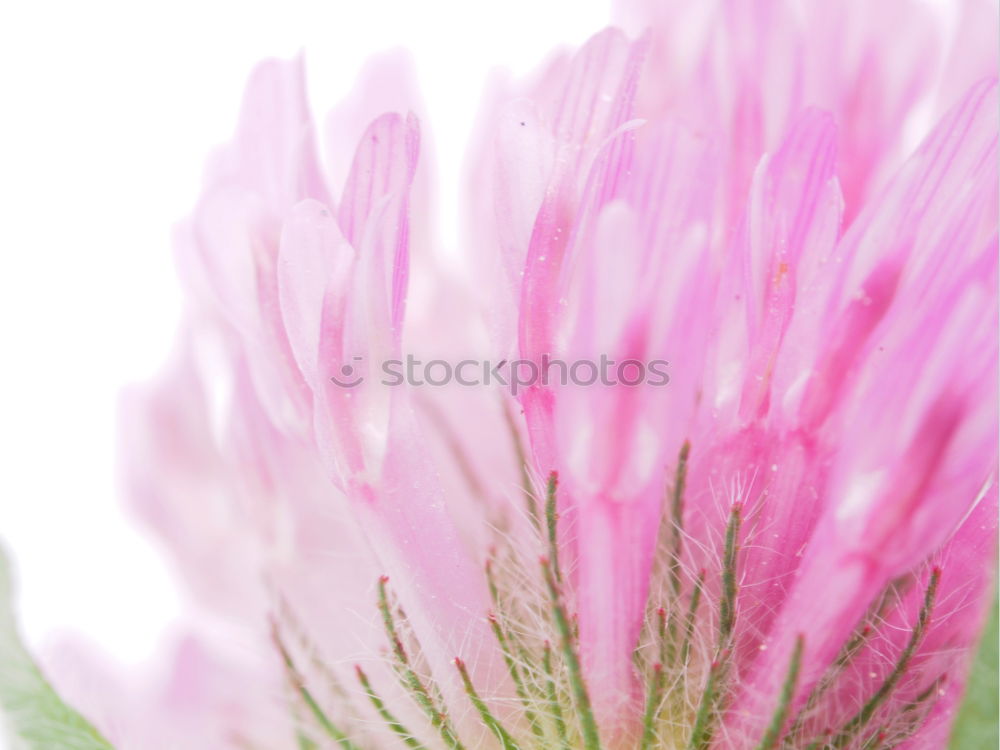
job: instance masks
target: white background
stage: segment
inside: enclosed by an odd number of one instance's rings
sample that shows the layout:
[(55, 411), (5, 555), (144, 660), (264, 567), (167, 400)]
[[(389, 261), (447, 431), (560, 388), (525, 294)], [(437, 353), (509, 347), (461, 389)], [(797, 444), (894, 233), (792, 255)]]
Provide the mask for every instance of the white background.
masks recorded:
[(560, 43), (578, 44), (606, 24), (611, 12), (605, 3), (576, 0), (506, 0), (499, 2), (400, 0), (255, 3), (168, 2), (158, 5), (87, 1), (5, 3), (0, 13), (0, 476), (0, 539), (15, 560), (22, 622), (29, 644), (40, 649), (67, 631), (79, 632), (126, 663), (141, 663), (153, 652), (166, 624), (185, 607), (165, 560), (122, 512), (115, 488), (115, 402), (121, 386), (153, 376), (170, 347), (181, 303), (170, 252), (170, 227), (190, 210), (199, 190), (202, 161), (212, 146), (226, 140), (234, 126), (245, 77), (260, 57), (305, 51), (312, 98), (319, 115), (346, 93), (366, 56), (403, 44), (412, 51), (435, 142), (444, 228), (453, 228), (460, 163), (485, 79), (496, 63), (526, 73)]

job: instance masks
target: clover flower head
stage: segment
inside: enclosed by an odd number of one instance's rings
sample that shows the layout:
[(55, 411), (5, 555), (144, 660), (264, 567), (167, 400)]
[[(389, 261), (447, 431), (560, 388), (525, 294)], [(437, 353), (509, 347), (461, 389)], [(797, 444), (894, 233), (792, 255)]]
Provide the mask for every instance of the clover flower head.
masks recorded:
[[(141, 699), (158, 711), (116, 713), (115, 704), (56, 680), (118, 747), (604, 750), (944, 747), (992, 589), (997, 523), (997, 98), (995, 49), (980, 49), (974, 29), (996, 10), (968, 2), (951, 57), (922, 3), (743, 0), (696, 3), (632, 1), (616, 8), (621, 24), (552, 59), (529, 79), (495, 84), (469, 158), (463, 251), (457, 269), (433, 251), (415, 96), (401, 85), (392, 91), (397, 112), (376, 112), (365, 84), (327, 133), (331, 152), (357, 144), (344, 183), (334, 185), (321, 167), (300, 61), (266, 61), (252, 74), (235, 137), (212, 158), (195, 212), (178, 232), (178, 260), (190, 302), (172, 364), (157, 383), (128, 392), (123, 404), (126, 485), (132, 505), (166, 544), (214, 626), (184, 639), (171, 682)], [(455, 378), (440, 387), (384, 375), (435, 356)], [(406, 79), (391, 59), (364, 80)], [(933, 119), (919, 143), (911, 142), (918, 113)], [(469, 372), (500, 379), (491, 386), (458, 378)]]

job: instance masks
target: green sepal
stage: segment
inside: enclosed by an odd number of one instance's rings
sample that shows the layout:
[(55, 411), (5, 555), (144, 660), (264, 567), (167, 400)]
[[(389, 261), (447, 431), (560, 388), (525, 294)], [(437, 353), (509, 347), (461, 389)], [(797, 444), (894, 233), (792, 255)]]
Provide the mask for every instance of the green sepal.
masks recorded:
[(61, 699), (24, 646), (19, 634), (12, 605), (12, 588), (8, 562), (4, 552), (0, 549), (0, 700), (7, 729), (12, 736), (16, 747), (26, 750), (113, 750), (113, 746), (77, 711)]
[(998, 704), (1000, 700), (1000, 674), (998, 670), (998, 637), (998, 603), (995, 599), (974, 663), (966, 688), (965, 694), (954, 725), (949, 746), (951, 750), (975, 750), (1000, 746), (1000, 733), (998, 729)]

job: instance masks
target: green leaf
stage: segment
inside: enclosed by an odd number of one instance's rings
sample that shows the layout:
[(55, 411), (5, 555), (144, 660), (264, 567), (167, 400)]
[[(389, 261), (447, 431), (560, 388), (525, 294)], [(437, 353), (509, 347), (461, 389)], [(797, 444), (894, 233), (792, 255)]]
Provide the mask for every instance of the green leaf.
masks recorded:
[(966, 689), (966, 693), (953, 729), (949, 750), (975, 750), (998, 747), (998, 703), (1000, 699), (998, 692), (998, 637), (998, 604), (995, 600)]
[(7, 558), (0, 549), (0, 704), (8, 730), (13, 736), (12, 746), (29, 750), (113, 750), (112, 745), (80, 714), (64, 702), (46, 679), (24, 646), (19, 636), (11, 602), (11, 583)]

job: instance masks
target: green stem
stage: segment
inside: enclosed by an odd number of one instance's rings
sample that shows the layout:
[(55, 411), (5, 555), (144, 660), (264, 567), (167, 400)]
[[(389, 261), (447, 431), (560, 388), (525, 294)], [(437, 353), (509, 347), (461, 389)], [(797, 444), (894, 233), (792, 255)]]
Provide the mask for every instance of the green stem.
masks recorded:
[(515, 687), (516, 694), (521, 702), (525, 715), (533, 734), (540, 740), (544, 740), (544, 733), (531, 706), (531, 702), (523, 679), (510, 647), (506, 633), (495, 615), (491, 613), (488, 618), (493, 633), (500, 646), (503, 657)]
[(940, 569), (935, 568), (932, 572), (917, 621), (913, 628), (911, 636), (892, 671), (876, 692), (865, 704), (862, 708), (835, 736), (831, 744), (835, 748), (844, 747), (856, 734), (866, 726), (877, 710), (893, 691), (906, 670), (927, 629), (933, 609), (941, 573)]
[(296, 667), (292, 658), (281, 638), (276, 623), (272, 621), (271, 628), (272, 640), (280, 654), (290, 683), (297, 692), (319, 725), (329, 737), (335, 741), (345, 750), (358, 750), (358, 748), (327, 716), (306, 686), (303, 678)]
[(397, 630), (389, 602), (386, 586), (388, 578), (383, 576), (378, 581), (378, 605), (386, 632), (391, 644), (398, 665), (401, 670), (403, 686), (427, 716), (433, 727), (437, 729), (446, 745), (452, 750), (465, 750), (443, 711), (438, 708), (436, 702), (410, 664), (405, 648)]
[(558, 474), (554, 471), (548, 476), (546, 492), (546, 522), (548, 539), (549, 555), (556, 582), (561, 584), (562, 579), (559, 561), (558, 549), (557, 526), (558, 519), (557, 502)]
[(653, 664), (649, 675), (647, 687), (647, 698), (643, 721), (643, 732), (640, 746), (642, 750), (647, 750), (653, 746), (656, 734), (656, 722), (662, 701), (665, 684), (665, 679), (663, 668), (665, 661), (666, 623), (667, 616), (665, 611), (662, 607), (657, 610), (657, 633), (659, 657), (659, 661)]
[(800, 634), (796, 640), (787, 675), (779, 698), (779, 702), (771, 722), (756, 750), (772, 750), (777, 744), (781, 736), (791, 702), (794, 696), (801, 664), (804, 644), (804, 637)]
[(543, 572), (549, 592), (553, 616), (563, 655), (569, 673), (570, 683), (581, 725), (581, 729), (585, 750), (600, 750), (601, 746), (597, 725), (593, 713), (581, 665), (573, 643), (572, 629), (561, 599), (561, 597), (550, 560), (543, 560)]
[(506, 398), (502, 398), (502, 408), (507, 425), (511, 435), (516, 457), (521, 475), (522, 487), (525, 497), (525, 503), (528, 516), (536, 531), (541, 531), (541, 526), (538, 514), (537, 502), (531, 477), (529, 472), (527, 455), (516, 420), (509, 402)]
[(741, 505), (737, 503), (732, 506), (727, 526), (722, 564), (722, 597), (720, 602), (719, 629), (716, 656), (710, 668), (702, 694), (693, 730), (688, 745), (689, 750), (703, 750), (711, 744), (718, 708), (722, 698), (721, 686), (726, 680), (730, 655), (729, 651), (735, 620), (737, 593), (737, 564), (738, 540), (741, 523)]
[(356, 674), (367, 696), (378, 713), (392, 731), (409, 747), (413, 750), (427, 750), (425, 746), (415, 738), (413, 734), (390, 712), (381, 698), (371, 685), (367, 676), (360, 666), (356, 664), (355, 668)]
[(497, 718), (492, 713), (475, 689), (464, 663), (460, 658), (455, 658), (454, 663), (460, 674), (466, 692), (485, 725), (493, 732), (501, 743), (503, 750), (520, 750), (519, 746)]
[(551, 713), (560, 745), (560, 750), (570, 750), (564, 718), (552, 667), (552, 650), (550, 644), (546, 641), (544, 645), (542, 665), (546, 676), (546, 691)]
[(553, 618), (560, 641), (560, 645), (569, 675), (571, 687), (580, 721), (585, 750), (600, 750), (601, 746), (597, 725), (593, 714), (585, 681), (579, 659), (574, 646), (573, 629), (562, 602), (559, 586), (559, 568), (557, 534), (556, 493), (558, 481), (556, 472), (551, 472), (548, 483), (547, 517), (550, 558), (542, 558), (542, 572), (548, 590)]
[(701, 598), (706, 574), (704, 569), (700, 571), (693, 591), (686, 619), (685, 630), (680, 655), (680, 665), (686, 672), (690, 650), (690, 646), (696, 621), (697, 613)]

